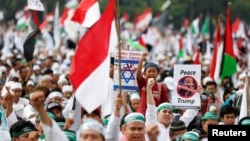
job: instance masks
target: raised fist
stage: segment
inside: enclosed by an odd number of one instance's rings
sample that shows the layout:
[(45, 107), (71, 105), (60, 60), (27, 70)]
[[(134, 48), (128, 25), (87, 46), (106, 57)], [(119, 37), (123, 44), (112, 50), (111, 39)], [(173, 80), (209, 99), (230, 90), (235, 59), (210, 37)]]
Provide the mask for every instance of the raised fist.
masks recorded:
[(148, 81), (149, 84), (153, 84), (155, 82), (154, 78), (149, 78)]

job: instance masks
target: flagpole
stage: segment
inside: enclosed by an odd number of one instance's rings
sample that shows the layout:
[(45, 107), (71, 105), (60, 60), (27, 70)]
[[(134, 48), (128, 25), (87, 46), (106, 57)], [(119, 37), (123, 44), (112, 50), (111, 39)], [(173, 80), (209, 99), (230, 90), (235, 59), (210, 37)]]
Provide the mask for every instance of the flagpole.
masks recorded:
[(247, 85), (246, 90), (247, 88), (246, 93), (246, 102), (247, 106), (246, 104), (247, 108), (247, 116), (250, 116), (250, 102), (249, 89), (249, 80), (248, 71), (244, 72), (246, 73), (246, 80), (244, 81), (247, 81)]
[[(122, 95), (122, 90), (121, 86), (122, 88), (121, 73), (121, 39), (120, 32), (121, 34), (120, 23), (120, 15), (119, 0), (116, 0), (115, 8), (115, 12), (116, 20), (115, 20), (117, 32), (118, 46), (118, 63), (119, 71), (118, 69), (119, 79), (119, 95)], [(123, 96), (123, 105), (126, 113), (126, 107), (127, 103), (126, 100), (127, 102), (126, 96)]]
[(116, 0), (115, 8), (115, 12), (116, 20), (115, 20), (117, 32), (118, 46), (118, 51), (119, 65), (118, 63), (119, 69), (119, 91), (120, 95), (122, 93), (121, 84), (121, 44), (120, 40), (121, 42), (120, 31), (120, 19), (119, 4), (119, 0)]

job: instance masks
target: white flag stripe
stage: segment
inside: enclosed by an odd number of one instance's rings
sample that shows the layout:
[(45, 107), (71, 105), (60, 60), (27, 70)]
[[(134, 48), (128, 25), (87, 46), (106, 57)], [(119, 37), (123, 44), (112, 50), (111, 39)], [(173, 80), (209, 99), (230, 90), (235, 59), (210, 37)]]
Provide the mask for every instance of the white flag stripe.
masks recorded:
[[(106, 101), (108, 97), (109, 87), (109, 82), (104, 80), (107, 80), (109, 73), (110, 58), (108, 55), (107, 57), (102, 64), (91, 73), (88, 78), (85, 79), (77, 89), (76, 92), (76, 97), (80, 103), (88, 113), (91, 113), (93, 111)], [(100, 90), (100, 81), (102, 86), (101, 87), (102, 89)], [(95, 97), (95, 99), (92, 98)]]
[(100, 11), (99, 3), (97, 2), (91, 6), (88, 10), (85, 17), (84, 22), (83, 20), (82, 26), (90, 28), (88, 27), (90, 27), (99, 20), (100, 16), (100, 12), (96, 12), (99, 11)]

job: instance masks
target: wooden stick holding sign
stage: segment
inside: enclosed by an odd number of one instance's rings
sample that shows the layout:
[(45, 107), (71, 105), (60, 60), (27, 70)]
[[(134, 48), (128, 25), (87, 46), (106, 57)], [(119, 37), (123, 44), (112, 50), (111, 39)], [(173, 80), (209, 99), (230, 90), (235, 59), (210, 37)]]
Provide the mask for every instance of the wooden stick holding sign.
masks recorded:
[[(119, 0), (116, 0), (115, 11), (116, 19), (115, 17), (116, 27), (117, 32), (118, 44), (118, 49), (119, 65), (118, 63), (119, 69), (119, 94), (122, 94), (122, 88), (121, 73), (121, 38), (120, 33), (121, 35), (120, 24), (120, 13), (119, 4)], [(126, 112), (126, 110), (127, 102), (125, 101), (127, 101), (126, 96), (123, 96), (123, 102), (124, 100), (123, 105)]]

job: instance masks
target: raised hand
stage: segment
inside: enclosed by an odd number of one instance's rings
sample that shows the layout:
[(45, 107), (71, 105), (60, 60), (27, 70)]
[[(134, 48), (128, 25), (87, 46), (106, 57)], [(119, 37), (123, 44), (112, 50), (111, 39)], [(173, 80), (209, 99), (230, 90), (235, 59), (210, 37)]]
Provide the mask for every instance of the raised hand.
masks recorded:
[(46, 99), (45, 100), (45, 96), (43, 92), (41, 91), (37, 91), (31, 94), (31, 97), (30, 101), (33, 107), (37, 109), (44, 108), (44, 104)]
[(73, 124), (74, 123), (74, 119), (72, 118), (67, 118), (65, 122), (65, 124), (63, 128), (63, 130), (68, 130)]
[(142, 60), (146, 60), (146, 57), (149, 55), (147, 54), (149, 53), (146, 52), (142, 53), (141, 61)]
[(14, 102), (14, 95), (12, 95), (8, 87), (5, 87), (7, 91), (6, 95), (4, 96), (2, 100), (2, 105), (3, 103), (4, 108), (9, 109), (7, 108), (12, 108), (12, 106)]
[(121, 93), (119, 93), (116, 98), (115, 103), (115, 109), (114, 113), (116, 117), (120, 117), (120, 110), (123, 105), (123, 98)]
[(152, 89), (153, 85), (154, 87), (155, 82), (154, 78), (150, 78), (148, 79), (147, 88)]
[(147, 134), (150, 141), (157, 141), (157, 137), (159, 134), (159, 130), (157, 124), (153, 124), (146, 127), (146, 134)]

